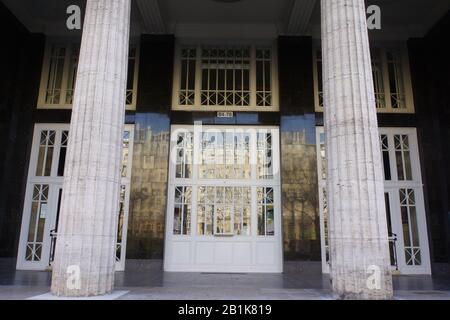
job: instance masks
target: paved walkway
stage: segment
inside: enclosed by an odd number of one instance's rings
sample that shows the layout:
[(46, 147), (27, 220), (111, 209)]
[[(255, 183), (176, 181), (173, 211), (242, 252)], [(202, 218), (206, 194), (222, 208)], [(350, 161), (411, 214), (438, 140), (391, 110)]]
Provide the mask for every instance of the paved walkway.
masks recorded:
[[(329, 277), (320, 273), (320, 266), (314, 263), (287, 267), (284, 274), (222, 274), (200, 273), (170, 273), (162, 272), (161, 261), (155, 261), (151, 263), (133, 262), (128, 264), (126, 272), (116, 272), (116, 286), (117, 294), (110, 299), (131, 300), (225, 300), (325, 300), (333, 299), (329, 285)], [(50, 289), (51, 273), (42, 271), (15, 271), (13, 261), (0, 260), (0, 300), (7, 299), (28, 299), (39, 296), (40, 299), (48, 299), (45, 295)], [(395, 299), (403, 300), (407, 299), (420, 300), (450, 300), (450, 278), (446, 277), (416, 276), (394, 276)]]

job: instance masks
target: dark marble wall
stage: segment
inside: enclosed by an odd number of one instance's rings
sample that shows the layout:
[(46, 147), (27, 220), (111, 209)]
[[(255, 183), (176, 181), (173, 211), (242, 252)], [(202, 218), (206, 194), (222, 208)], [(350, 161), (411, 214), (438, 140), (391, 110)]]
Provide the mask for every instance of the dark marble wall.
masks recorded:
[(312, 39), (308, 37), (280, 37), (278, 45), (279, 67), (281, 161), (282, 178), (281, 176), (282, 192), (283, 236), (284, 256), (285, 260), (315, 260), (320, 261), (320, 231), (318, 193), (316, 146), (315, 130), (316, 118), (314, 110), (314, 102), (312, 56)]
[(0, 199), (0, 257), (16, 257), (17, 251), (21, 221), (23, 200), (25, 189), (29, 155), (31, 144), (33, 121), (33, 113), (37, 100), (40, 76), (40, 67), (42, 62), (44, 47), (44, 36), (29, 33), (1, 2), (0, 4), (0, 39), (2, 46), (0, 53), (0, 137)]
[(450, 263), (450, 256), (450, 166), (450, 83), (450, 50), (448, 43), (450, 28), (450, 12), (430, 31), (426, 37), (419, 39), (412, 39), (408, 42), (417, 120), (420, 153), (426, 205), (432, 264), (434, 273), (441, 270), (436, 270), (438, 263)]
[(141, 37), (138, 93), (136, 111), (134, 118), (135, 126), (135, 132), (129, 214), (127, 248), (127, 259), (163, 258), (166, 207), (170, 132), (170, 115), (172, 91), (172, 82), (174, 51), (174, 38), (170, 36), (153, 36), (145, 35)]

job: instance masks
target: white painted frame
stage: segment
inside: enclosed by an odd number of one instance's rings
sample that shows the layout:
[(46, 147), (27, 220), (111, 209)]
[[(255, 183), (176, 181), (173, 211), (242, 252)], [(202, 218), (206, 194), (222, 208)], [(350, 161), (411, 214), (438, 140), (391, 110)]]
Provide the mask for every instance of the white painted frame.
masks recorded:
[(134, 125), (130, 124), (125, 124), (125, 130), (123, 131), (128, 131), (130, 133), (129, 140), (129, 146), (128, 148), (129, 152), (128, 157), (127, 172), (125, 177), (121, 177), (121, 185), (125, 185), (124, 211), (123, 223), (121, 248), (120, 255), (120, 259), (116, 260), (115, 271), (124, 271), (125, 269), (126, 256), (128, 223), (129, 217), (130, 196), (131, 192), (131, 183), (132, 171), (133, 159), (134, 137)]
[[(59, 189), (63, 188), (64, 176), (57, 176), (58, 162), (61, 146), (61, 135), (63, 131), (69, 131), (70, 124), (37, 123), (34, 127), (32, 146), (30, 157), (22, 218), (16, 267), (19, 270), (45, 270), (50, 268), (49, 263), (51, 243), (50, 232), (55, 228), (56, 220), (56, 215), (58, 203)], [(41, 259), (39, 262), (25, 261), (29, 223), (31, 216), (31, 209), (33, 190), (34, 184), (49, 184), (48, 207), (47, 216), (45, 224)], [(122, 243), (121, 254), (121, 260), (116, 262), (116, 271), (123, 271), (125, 266), (126, 249), (129, 209), (130, 189), (132, 166), (134, 135), (134, 125), (127, 124), (124, 129), (130, 132), (130, 139), (129, 154), (127, 171), (127, 177), (122, 177), (121, 184), (126, 186)], [(42, 130), (52, 130), (56, 131), (53, 156), (50, 176), (35, 176), (40, 144), (40, 135)]]
[[(236, 42), (216, 41), (202, 41), (200, 45), (197, 40), (181, 40), (176, 42), (175, 47), (172, 96), (172, 110), (183, 111), (246, 111), (269, 112), (279, 111), (279, 91), (278, 68), (278, 55), (277, 46), (275, 41), (255, 41), (257, 40), (243, 42), (241, 41)], [(250, 68), (250, 80), (249, 84), (250, 90), (250, 105), (246, 106), (230, 105), (211, 106), (201, 105), (201, 49), (203, 45), (211, 45), (225, 46), (241, 45), (251, 47)], [(271, 69), (272, 82), (271, 86), (272, 98), (272, 106), (256, 106), (256, 47), (266, 47), (271, 49), (272, 58)], [(184, 46), (195, 47), (197, 51), (195, 83), (195, 101), (194, 105), (179, 105), (179, 96), (181, 81), (181, 51)]]
[[(257, 179), (256, 164), (251, 169), (251, 179), (199, 179), (198, 175), (199, 169), (199, 160), (194, 160), (193, 171), (193, 177), (189, 179), (175, 178), (176, 163), (170, 159), (169, 167), (168, 203), (167, 207), (164, 258), (164, 270), (174, 272), (256, 272), (279, 273), (283, 271), (282, 257), (283, 253), (282, 239), (281, 189), (279, 163), (280, 159), (279, 127), (268, 127), (248, 127), (254, 129), (271, 130), (273, 146), (272, 150), (274, 166), (274, 179)], [(197, 234), (197, 186), (208, 186), (251, 187), (251, 236), (225, 235), (221, 236)], [(214, 264), (202, 263), (196, 264), (197, 246), (213, 241), (226, 246), (230, 243), (246, 244), (251, 247), (250, 265), (225, 265), (218, 266)], [(173, 235), (175, 186), (192, 186), (191, 223), (190, 235)], [(275, 236), (259, 236), (257, 228), (257, 187), (272, 187), (274, 194), (274, 224)], [(175, 160), (176, 130), (190, 130), (194, 132), (194, 159), (200, 156), (200, 138), (201, 130), (194, 130), (194, 126), (172, 125), (171, 132), (171, 145), (170, 158)], [(272, 246), (276, 249), (275, 256), (276, 262), (270, 266), (258, 262), (257, 248), (258, 244)], [(174, 245), (185, 246), (188, 254), (186, 258), (190, 263), (174, 264)], [(256, 131), (252, 133), (250, 155), (252, 163), (256, 163)], [(203, 126), (203, 130), (213, 129), (246, 128), (234, 126)]]
[[(389, 154), (390, 160), (391, 180), (385, 180), (384, 185), (385, 193), (389, 194), (392, 228), (393, 231), (397, 236), (396, 248), (398, 269), (401, 274), (431, 274), (431, 268), (426, 213), (424, 203), (423, 185), (422, 180), (416, 128), (393, 128), (381, 127), (379, 130), (380, 135), (387, 135), (389, 140)], [(414, 190), (416, 203), (415, 202), (419, 236), (419, 240), (421, 253), (421, 265), (417, 266), (412, 266), (406, 265), (400, 207), (399, 190), (402, 188)], [(413, 180), (398, 181), (393, 138), (394, 134), (408, 135), (410, 151), (411, 167)], [(316, 141), (319, 194), (320, 227), (321, 237), (322, 273), (329, 273), (329, 266), (325, 256), (325, 239), (323, 209), (323, 201), (322, 190), (325, 186), (326, 180), (321, 179), (321, 172), (320, 141), (320, 134), (324, 132), (324, 127), (316, 127)]]
[[(39, 92), (37, 106), (38, 109), (72, 109), (72, 104), (66, 104), (66, 90), (69, 74), (69, 67), (70, 57), (73, 47), (80, 44), (80, 39), (54, 38), (49, 38), (46, 42), (44, 52), (39, 89)], [(48, 81), (52, 46), (59, 44), (66, 47), (66, 52), (64, 62), (63, 75), (61, 87), (61, 95), (59, 104), (50, 104), (46, 103), (46, 97), (47, 83)], [(133, 82), (133, 102), (126, 105), (126, 109), (131, 111), (136, 110), (137, 93), (139, 74), (140, 48), (139, 43), (129, 45), (136, 49), (135, 66), (135, 72)]]
[[(415, 113), (414, 99), (413, 94), (408, 49), (406, 45), (402, 44), (395, 46), (390, 45), (382, 46), (373, 46), (380, 51), (380, 57), (383, 79), (386, 108), (377, 108), (377, 113), (391, 113), (406, 114)], [(391, 105), (391, 94), (389, 80), (389, 76), (386, 53), (391, 50), (398, 51), (400, 55), (403, 81), (405, 94), (405, 100), (406, 108), (402, 109), (394, 109)], [(313, 46), (313, 76), (314, 92), (315, 112), (323, 112), (323, 108), (319, 102), (319, 85), (318, 81), (319, 77), (318, 74), (317, 61), (318, 63), (317, 54), (318, 50), (320, 50), (320, 46)]]
[[(35, 124), (32, 143), (27, 180), (22, 219), (16, 268), (19, 270), (46, 270), (49, 266), (50, 249), (51, 243), (50, 232), (54, 227), (55, 223), (58, 197), (58, 191), (63, 185), (64, 176), (57, 177), (57, 173), (60, 150), (61, 135), (63, 131), (69, 130), (69, 124)], [(40, 262), (26, 261), (25, 257), (26, 253), (28, 232), (31, 215), (31, 209), (33, 190), (34, 184), (49, 184), (48, 209), (45, 224), (41, 258)], [(52, 157), (51, 176), (35, 176), (38, 159), (41, 130), (55, 130), (56, 132), (54, 147), (54, 152)]]

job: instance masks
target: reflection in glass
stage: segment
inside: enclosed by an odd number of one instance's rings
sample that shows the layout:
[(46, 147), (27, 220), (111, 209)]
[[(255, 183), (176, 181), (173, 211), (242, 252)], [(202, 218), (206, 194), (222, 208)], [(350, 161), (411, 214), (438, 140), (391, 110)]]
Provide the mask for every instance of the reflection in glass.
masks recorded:
[(417, 220), (417, 216), (415, 202), (415, 194), (413, 189), (400, 189), (399, 191), (402, 225), (404, 242), (406, 265), (421, 265), (421, 253), (419, 239), (419, 234)]
[(27, 242), (26, 249), (26, 254), (25, 259), (28, 261), (40, 261), (42, 257), (41, 257), (44, 233), (45, 223), (47, 214), (47, 210), (49, 191), (49, 186), (42, 184), (37, 184), (33, 186), (33, 192), (31, 206), (31, 214), (29, 222)]
[[(246, 235), (250, 235), (251, 207), (251, 187), (231, 187), (199, 186), (198, 191), (197, 224), (197, 231), (199, 235), (225, 234)], [(216, 226), (213, 233), (213, 224)]]
[(385, 195), (385, 200), (386, 214), (388, 231), (389, 243), (390, 261), (392, 266), (396, 266), (395, 246), (396, 244), (394, 239), (396, 239), (396, 235), (393, 234), (392, 228), (391, 211), (389, 193), (386, 192), (384, 195)]
[(299, 116), (285, 117), (287, 123), (296, 123), (298, 127), (294, 131), (289, 124), (289, 130), (281, 133), (281, 167), (283, 222), (284, 256), (286, 260), (300, 260), (304, 259), (321, 261), (319, 199), (318, 172), (325, 177), (326, 171), (324, 161), (322, 170), (318, 171), (317, 165), (319, 162), (317, 153), (325, 155), (325, 135), (321, 137), (321, 148), (316, 148), (316, 141), (314, 132), (315, 126), (314, 116)]
[(258, 209), (257, 214), (258, 212), (258, 235), (272, 236), (275, 234), (274, 225), (274, 213), (273, 188), (267, 187), (258, 187), (257, 189)]
[(191, 204), (191, 196), (192, 188), (180, 186), (175, 188), (174, 213), (173, 234), (178, 235), (186, 235), (190, 234)]
[(56, 132), (52, 130), (42, 130), (41, 134), (37, 165), (36, 172), (36, 176), (50, 176), (51, 172), (55, 139)]
[(123, 236), (123, 230), (125, 214), (126, 186), (121, 184), (120, 193), (119, 213), (118, 220), (117, 232), (116, 249), (116, 261), (120, 261), (121, 257), (122, 246)]
[(410, 154), (409, 144), (409, 140), (408, 135), (394, 135), (395, 156), (396, 160), (397, 172), (398, 176), (398, 180), (412, 180), (412, 172)]
[(382, 153), (383, 162), (384, 176), (385, 180), (391, 180), (390, 158), (389, 153), (389, 140), (387, 135), (381, 135), (381, 139)]
[(123, 137), (122, 148), (122, 157), (121, 176), (123, 177), (127, 177), (128, 175), (128, 167), (129, 159), (130, 145), (131, 141), (130, 140), (130, 132), (128, 131), (124, 131)]
[(251, 176), (250, 153), (250, 134), (244, 132), (240, 130), (212, 131), (208, 131), (202, 133), (201, 146), (201, 162), (199, 168), (199, 177), (203, 179), (247, 179)]
[[(168, 116), (154, 113), (136, 114), (136, 119), (133, 149), (133, 160), (131, 180), (130, 203), (128, 227), (129, 233), (127, 241), (127, 258), (138, 259), (163, 259), (163, 251), (167, 196), (167, 184), (170, 143), (170, 125)], [(166, 226), (171, 230), (172, 226)]]
[(257, 173), (258, 179), (273, 179), (273, 155), (272, 134), (269, 132), (258, 132), (257, 149), (257, 154), (258, 160)]
[(58, 173), (57, 171), (58, 176), (63, 176), (64, 174), (65, 163), (67, 150), (69, 133), (68, 131), (62, 131), (61, 139), (60, 152), (58, 164)]
[(193, 160), (193, 133), (189, 131), (184, 132), (179, 132), (177, 135), (176, 150), (175, 148), (176, 156), (176, 178), (192, 178)]

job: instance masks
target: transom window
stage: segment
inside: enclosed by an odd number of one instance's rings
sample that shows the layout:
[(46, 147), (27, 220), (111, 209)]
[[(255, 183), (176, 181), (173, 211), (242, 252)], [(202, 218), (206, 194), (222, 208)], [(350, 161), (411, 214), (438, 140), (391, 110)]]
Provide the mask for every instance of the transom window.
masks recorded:
[[(80, 48), (80, 44), (76, 42), (55, 42), (53, 41), (47, 44), (43, 65), (38, 103), (38, 108), (47, 109), (70, 109), (72, 106), (78, 62)], [(136, 103), (136, 97), (138, 69), (138, 46), (132, 45), (129, 50), (127, 86), (126, 97), (126, 108), (130, 110), (135, 109)]]
[[(391, 49), (375, 47), (371, 49), (372, 69), (376, 106), (377, 112), (384, 113), (414, 113), (414, 108), (407, 55), (404, 50), (396, 48)], [(314, 53), (315, 99), (316, 111), (321, 112), (324, 106), (323, 92), (322, 65), (322, 53), (320, 49), (316, 49)]]
[(203, 111), (218, 110), (244, 110), (273, 111), (278, 109), (278, 102), (277, 83), (274, 70), (276, 59), (274, 49), (270, 46), (256, 46), (252, 45), (228, 46), (198, 45), (200, 46), (181, 46), (177, 49), (175, 73), (174, 77), (175, 81), (173, 103), (173, 109), (180, 110), (199, 110)]

